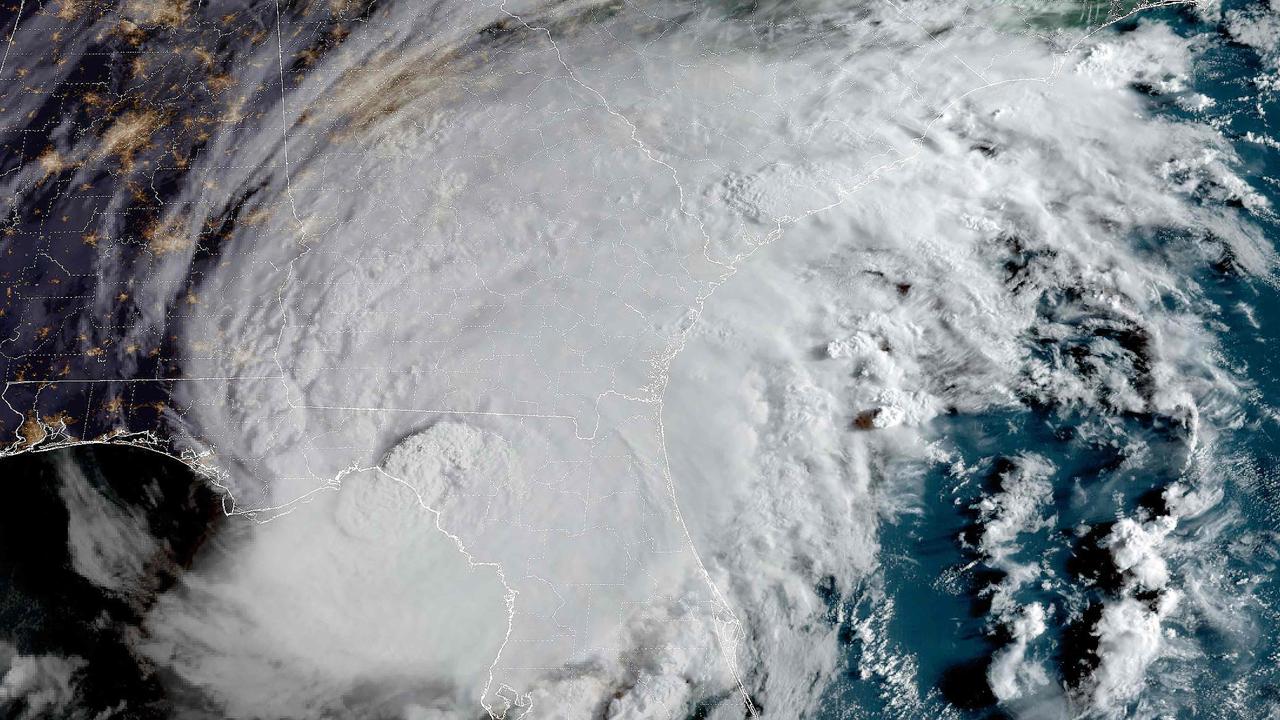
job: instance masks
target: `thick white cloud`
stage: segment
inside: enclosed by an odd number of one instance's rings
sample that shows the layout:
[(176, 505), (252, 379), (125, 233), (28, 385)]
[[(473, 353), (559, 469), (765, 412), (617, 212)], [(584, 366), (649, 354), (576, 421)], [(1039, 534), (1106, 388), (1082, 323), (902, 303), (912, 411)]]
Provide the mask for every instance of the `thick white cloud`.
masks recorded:
[[(153, 656), (244, 715), (256, 706), (281, 714), (402, 711), (407, 717), (517, 705), (537, 716), (679, 716), (707, 696), (740, 708), (739, 680), (777, 717), (806, 714), (837, 669), (840, 649), (814, 585), (830, 575), (841, 593), (876, 567), (878, 515), (894, 495), (898, 462), (937, 459), (926, 424), (943, 411), (976, 412), (1029, 398), (1054, 405), (1196, 417), (1196, 397), (1236, 390), (1216, 363), (1188, 268), (1208, 257), (1135, 248), (1132, 235), (1160, 228), (1176, 238), (1210, 231), (1252, 270), (1272, 262), (1256, 233), (1236, 218), (1188, 200), (1195, 193), (1261, 206), (1230, 173), (1230, 152), (1212, 129), (1149, 118), (1128, 83), (1157, 81), (1173, 92), (1189, 68), (1184, 41), (1155, 26), (1072, 52), (1008, 29), (980, 8), (804, 5), (763, 27), (662, 3), (605, 18), (568, 6), (516, 18), (483, 3), (398, 5), (357, 34), (286, 99), (289, 164), (272, 151), (281, 130), (212, 141), (214, 188), (266, 184), (251, 208), (266, 220), (240, 228), (182, 331), (189, 377), (175, 402), (192, 449), (205, 450), (241, 509), (266, 520), (162, 602), (150, 621)], [(1040, 526), (1045, 490), (1029, 473), (1028, 486), (991, 499), (983, 552), (1001, 558), (1018, 533)], [(999, 661), (993, 684), (1012, 694), (1040, 679), (1023, 661), (1033, 622)], [(1112, 702), (1150, 662), (1104, 661), (1097, 702)], [(1086, 359), (1037, 350), (1075, 338), (1090, 344)], [(1141, 359), (1099, 328), (1143, 337)], [(204, 185), (190, 200), (214, 208), (230, 200)], [(496, 20), (505, 23), (492, 43), (475, 32)], [(1130, 642), (1105, 628), (1108, 649)]]
[(1087, 700), (1106, 717), (1123, 717), (1128, 703), (1138, 696), (1145, 686), (1148, 668), (1160, 657), (1165, 635), (1160, 621), (1176, 609), (1179, 595), (1175, 592), (1164, 593), (1154, 608), (1134, 598), (1126, 598), (1106, 606), (1094, 631), (1098, 639), (1097, 654), (1100, 662), (1091, 679), (1091, 694)]
[(508, 635), (507, 591), (496, 569), (468, 560), (449, 536), (437, 529), (434, 516), (409, 487), (373, 470), (344, 475), (341, 489), (325, 490), (276, 521), (252, 526), (205, 559), (199, 574), (188, 575), (180, 592), (165, 595), (149, 616), (144, 650), (225, 705), (227, 716), (245, 718), (335, 712), (349, 706), (356, 716), (402, 711), (414, 704), (450, 711), (499, 701), (488, 674)]
[(1046, 631), (1045, 614), (1043, 606), (1037, 603), (1032, 603), (1023, 608), (1022, 614), (1010, 624), (1010, 633), (1014, 641), (996, 653), (988, 671), (988, 681), (994, 695), (1001, 702), (1012, 701), (1049, 683), (1049, 678), (1044, 668), (1026, 658), (1028, 644)]
[(1167, 515), (1145, 523), (1138, 522), (1131, 518), (1124, 518), (1117, 522), (1103, 543), (1110, 551), (1116, 569), (1132, 578), (1142, 588), (1150, 590), (1163, 589), (1169, 581), (1169, 571), (1166, 561), (1159, 552), (1166, 536), (1177, 527), (1177, 516)]

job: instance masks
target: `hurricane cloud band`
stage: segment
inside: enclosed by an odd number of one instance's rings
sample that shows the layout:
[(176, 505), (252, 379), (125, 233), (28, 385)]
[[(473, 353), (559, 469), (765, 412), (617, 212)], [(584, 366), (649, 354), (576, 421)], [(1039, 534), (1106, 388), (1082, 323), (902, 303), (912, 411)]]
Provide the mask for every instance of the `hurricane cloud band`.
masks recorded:
[[(1028, 10), (1005, 4), (803, 2), (789, 5), (433, 2), (382, 6), (289, 84), (282, 59), (300, 52), (286, 22), (238, 64), (254, 120), (215, 131), (153, 235), (155, 259), (137, 292), (157, 301), (127, 329), (125, 339), (171, 330), (183, 369), (167, 417), (176, 445), (215, 473), (235, 512), (253, 520), (148, 612), (143, 653), (230, 717), (654, 717), (817, 716), (843, 666), (840, 629), (822, 592), (847, 598), (877, 578), (880, 529), (911, 482), (904, 468), (959, 462), (939, 429), (942, 419), (1026, 406), (1089, 415), (1091, 432), (1117, 431), (1115, 418), (1143, 417), (1172, 427), (1187, 473), (1159, 515), (1133, 509), (1100, 541), (1119, 577), (1094, 627), (1093, 664), (1071, 679), (1035, 645), (1066, 614), (1024, 594), (1051, 577), (1017, 557), (1023, 538), (1047, 531), (1052, 461), (1021, 455), (976, 511), (975, 562), (999, 575), (988, 617), (1001, 643), (985, 677), (996, 700), (1024, 716), (1125, 716), (1166, 648), (1168, 619), (1201, 606), (1184, 602), (1160, 553), (1176, 543), (1177, 523), (1213, 504), (1222, 479), (1205, 471), (1247, 388), (1220, 355), (1198, 274), (1227, 260), (1235, 272), (1268, 278), (1276, 261), (1255, 222), (1272, 210), (1237, 174), (1235, 154), (1214, 126), (1156, 115), (1149, 96), (1195, 106), (1188, 79), (1196, 47), (1164, 25), (1139, 21), (1123, 35), (1042, 29)], [(914, 692), (909, 647), (877, 669), (905, 718), (934, 712), (938, 698)], [(224, 223), (229, 228), (207, 264), (190, 238)]]

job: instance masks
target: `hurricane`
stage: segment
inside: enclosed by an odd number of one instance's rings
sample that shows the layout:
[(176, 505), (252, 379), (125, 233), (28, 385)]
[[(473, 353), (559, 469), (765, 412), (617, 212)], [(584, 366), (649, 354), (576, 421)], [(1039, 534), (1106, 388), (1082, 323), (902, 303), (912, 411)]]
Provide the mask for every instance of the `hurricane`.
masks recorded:
[(0, 69), (4, 403), (6, 508), (1, 522), (0, 703), (12, 718), (709, 718), (1265, 718), (1277, 715), (1278, 386), (1275, 363), (1280, 183), (1280, 5), (1275, 0), (1132, 3), (1089, 0), (468, 1), (22, 0), (3, 11)]

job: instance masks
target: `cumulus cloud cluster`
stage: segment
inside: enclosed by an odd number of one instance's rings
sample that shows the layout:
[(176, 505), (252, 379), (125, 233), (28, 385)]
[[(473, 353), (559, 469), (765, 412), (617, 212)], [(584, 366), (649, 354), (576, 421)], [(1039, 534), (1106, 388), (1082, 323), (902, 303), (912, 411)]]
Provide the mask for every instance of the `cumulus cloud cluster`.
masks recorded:
[(70, 708), (74, 695), (74, 673), (84, 665), (83, 659), (76, 657), (63, 657), (52, 655), (25, 655), (17, 653), (13, 647), (0, 645), (0, 662), (7, 666), (0, 680), (0, 703), (11, 717), (24, 720), (48, 717), (73, 715), (74, 711)]

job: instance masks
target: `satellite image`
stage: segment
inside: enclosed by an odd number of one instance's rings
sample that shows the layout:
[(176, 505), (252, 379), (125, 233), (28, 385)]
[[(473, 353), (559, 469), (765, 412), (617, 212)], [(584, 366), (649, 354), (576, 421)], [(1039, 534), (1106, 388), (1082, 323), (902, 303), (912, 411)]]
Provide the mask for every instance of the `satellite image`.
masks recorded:
[(943, 720), (1280, 719), (1280, 0), (1, 0), (0, 44), (0, 720)]

